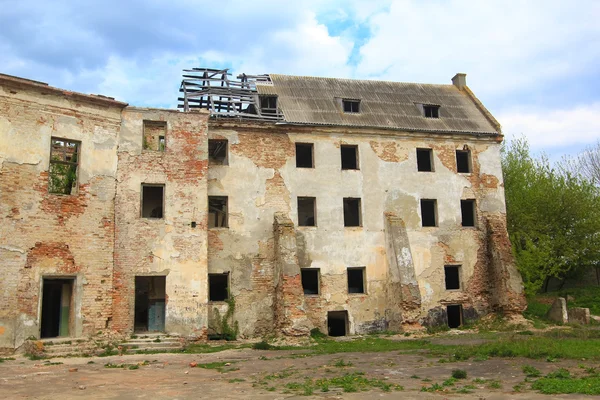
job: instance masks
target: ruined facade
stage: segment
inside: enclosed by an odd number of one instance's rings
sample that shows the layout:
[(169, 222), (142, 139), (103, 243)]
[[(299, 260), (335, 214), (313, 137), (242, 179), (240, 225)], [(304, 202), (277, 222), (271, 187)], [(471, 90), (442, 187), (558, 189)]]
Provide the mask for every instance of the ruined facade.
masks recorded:
[(137, 331), (160, 331), (199, 339), (224, 333), (223, 321), (242, 337), (258, 337), (271, 334), (306, 335), (314, 328), (337, 335), (412, 329), (428, 325), (457, 325), (493, 311), (519, 313), (525, 307), (521, 281), (514, 265), (507, 233), (500, 157), (501, 127), (466, 86), (464, 75), (458, 74), (451, 85), (426, 85), (269, 75), (249, 79), (244, 75), (234, 92), (213, 92), (182, 85), (184, 111), (131, 107), (108, 97), (67, 92), (39, 82), (0, 75), (0, 260), (0, 349), (18, 348), (27, 338), (66, 336), (85, 337), (109, 330), (127, 335)]

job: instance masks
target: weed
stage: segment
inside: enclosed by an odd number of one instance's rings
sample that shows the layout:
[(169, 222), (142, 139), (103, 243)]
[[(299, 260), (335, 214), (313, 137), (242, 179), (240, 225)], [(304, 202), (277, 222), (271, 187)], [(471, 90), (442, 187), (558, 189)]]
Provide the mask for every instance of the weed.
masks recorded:
[(62, 362), (57, 362), (46, 361), (45, 360), (44, 365), (50, 366), (48, 365), (61, 365), (64, 363)]
[(87, 364), (95, 364), (95, 362), (90, 360), (90, 361), (87, 362)]
[(473, 393), (473, 391), (465, 387), (459, 389), (458, 390), (457, 388), (456, 393), (465, 394)]
[(541, 372), (536, 368), (532, 366), (526, 365), (525, 364), (522, 368), (523, 374), (524, 372), (527, 377), (537, 377), (541, 376)]
[(426, 386), (421, 387), (421, 392), (434, 392), (443, 391), (446, 389), (441, 385), (440, 385), (437, 383), (433, 383), (432, 385), (428, 387)]
[(557, 370), (546, 375), (546, 378), (555, 379), (571, 379), (571, 376), (570, 371), (564, 368), (561, 368)]
[(130, 370), (134, 370), (139, 369), (139, 365), (129, 365), (128, 368)]
[(454, 386), (457, 380), (457, 379), (452, 377), (442, 382), (442, 386), (446, 387), (453, 386)]
[(276, 346), (271, 345), (265, 341), (264, 340), (253, 344), (252, 347), (253, 349), (258, 350), (275, 350), (279, 348)]
[(319, 328), (313, 328), (312, 330), (311, 328), (310, 334), (311, 338), (316, 339), (324, 339), (328, 336), (321, 332)]
[(0, 357), (0, 363), (5, 362), (3, 361), (15, 360), (15, 358), (10, 357), (6, 357), (4, 358)]
[(260, 355), (259, 360), (270, 360), (265, 356), (261, 356)]
[(153, 339), (153, 342), (158, 343), (162, 342), (161, 341), (161, 339), (157, 337), (154, 341)]
[(422, 379), (418, 376), (413, 374), (410, 378), (413, 379)]
[(452, 378), (459, 379), (466, 379), (467, 377), (467, 373), (465, 370), (457, 369), (453, 369), (451, 373)]
[(353, 366), (353, 363), (351, 362), (346, 362), (342, 359), (338, 359), (333, 365), (333, 366), (342, 368), (344, 367), (348, 367)]
[(234, 379), (229, 379), (228, 382), (230, 383), (234, 383), (245, 382), (245, 379), (241, 378), (232, 378)]
[(496, 380), (492, 380), (488, 382), (487, 387), (487, 388), (492, 389), (500, 389), (502, 386), (500, 381)]

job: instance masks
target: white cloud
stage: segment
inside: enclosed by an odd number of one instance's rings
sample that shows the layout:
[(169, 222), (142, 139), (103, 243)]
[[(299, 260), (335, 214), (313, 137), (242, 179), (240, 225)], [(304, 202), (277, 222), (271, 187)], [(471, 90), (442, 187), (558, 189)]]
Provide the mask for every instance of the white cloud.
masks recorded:
[(362, 61), (358, 64), (357, 74), (393, 80), (427, 82), (448, 82), (455, 72), (469, 73), (469, 85), (484, 97), (497, 95), (551, 83), (559, 77), (596, 69), (600, 59), (600, 47), (588, 45), (597, 42), (600, 32), (600, 2), (580, 0), (576, 4), (554, 0), (518, 1), (479, 1), (457, 0), (440, 2), (399, 0), (393, 2), (391, 8), (372, 17), (369, 21), (373, 35), (361, 49)]
[(508, 140), (524, 135), (533, 149), (539, 150), (544, 149), (550, 152), (556, 151), (563, 147), (583, 146), (595, 143), (600, 137), (600, 102), (579, 106), (567, 109), (545, 110), (517, 110), (502, 112), (496, 116), (503, 128), (503, 132)]

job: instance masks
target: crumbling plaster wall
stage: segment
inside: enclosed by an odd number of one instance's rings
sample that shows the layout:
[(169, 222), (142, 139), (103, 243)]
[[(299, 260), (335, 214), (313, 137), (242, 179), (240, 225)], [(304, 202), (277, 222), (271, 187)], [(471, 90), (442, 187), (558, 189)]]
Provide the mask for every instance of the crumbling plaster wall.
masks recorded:
[[(260, 335), (272, 328), (273, 290), (273, 216), (275, 212), (285, 213), (297, 225), (297, 196), (316, 197), (318, 227), (296, 227), (299, 267), (321, 268), (321, 295), (305, 297), (306, 311), (314, 326), (326, 331), (326, 311), (348, 310), (351, 334), (388, 328), (386, 317), (389, 305), (386, 299), (389, 281), (385, 234), (386, 215), (401, 219), (406, 228), (421, 300), (418, 323), (435, 324), (445, 317), (445, 304), (462, 304), (468, 317), (491, 311), (490, 302), (495, 287), (488, 266), (486, 219), (492, 217), (501, 222), (499, 235), (505, 237), (505, 210), (498, 139), (459, 135), (444, 135), (343, 129), (271, 127), (210, 122), (209, 138), (229, 140), (229, 165), (209, 167), (209, 195), (229, 195), (229, 228), (209, 229), (209, 272), (231, 271), (231, 292), (237, 299), (236, 318), (244, 335)], [(362, 199), (362, 227), (343, 227), (343, 197), (358, 197)], [(366, 267), (366, 294), (348, 294), (346, 269), (358, 266)], [(300, 169), (295, 166), (295, 142), (314, 143), (314, 169)], [(421, 198), (437, 199), (438, 227), (422, 228), (419, 202)], [(359, 147), (359, 170), (340, 170), (340, 144), (353, 144)], [(477, 227), (461, 227), (460, 199), (477, 199)], [(461, 290), (445, 291), (444, 265), (461, 265)], [(416, 152), (417, 148), (433, 148), (435, 172), (417, 172)], [(466, 145), (471, 149), (473, 169), (471, 174), (457, 174), (455, 152)], [(519, 274), (511, 277), (517, 298), (522, 297)]]
[[(170, 110), (147, 109), (130, 107), (123, 111), (122, 128), (119, 142), (116, 205), (116, 227), (114, 285), (114, 316), (112, 328), (127, 333), (132, 332), (134, 327), (135, 276), (166, 276), (166, 305), (165, 328), (168, 333), (199, 337), (206, 337), (207, 317), (207, 167), (207, 113), (182, 113)], [(141, 184), (163, 184), (165, 188), (163, 219), (141, 218)], [(156, 121), (166, 121), (166, 151), (143, 150), (143, 120)]]
[[(0, 226), (0, 258), (2, 262), (0, 285), (0, 348), (18, 348), (27, 337), (40, 337), (42, 281), (44, 277), (74, 277), (74, 313), (70, 329), (70, 336), (91, 335), (105, 328), (111, 316), (111, 299), (114, 231), (114, 202), (117, 160), (116, 151), (122, 105), (105, 101), (86, 100), (18, 83), (3, 82), (0, 86), (0, 212), (2, 219)], [(51, 136), (81, 141), (78, 174), (78, 190), (72, 195), (48, 194), (48, 176)]]

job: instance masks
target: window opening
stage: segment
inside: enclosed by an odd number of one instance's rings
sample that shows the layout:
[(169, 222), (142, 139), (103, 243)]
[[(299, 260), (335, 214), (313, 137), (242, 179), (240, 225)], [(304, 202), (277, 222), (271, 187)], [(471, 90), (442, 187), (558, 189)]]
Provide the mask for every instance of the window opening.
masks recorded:
[(229, 273), (222, 273), (218, 274), (209, 274), (209, 301), (224, 301), (229, 299)]
[(466, 150), (457, 150), (456, 153), (457, 168), (457, 172), (462, 173), (470, 173), (471, 171), (470, 151)]
[(437, 221), (436, 200), (426, 199), (421, 199), (420, 204), (421, 202), (421, 207), (422, 227), (433, 227), (437, 226)]
[(433, 172), (433, 168), (432, 151), (431, 149), (423, 149), (421, 148), (416, 150), (417, 152), (417, 161), (418, 171), (423, 172)]
[(164, 185), (160, 185), (142, 184), (142, 199), (141, 216), (144, 218), (163, 218), (164, 192)]
[(462, 325), (462, 306), (460, 305), (448, 305), (447, 308), (448, 327), (451, 328), (457, 328)]
[(459, 266), (444, 266), (445, 278), (445, 284), (446, 290), (456, 290), (460, 289)]
[(166, 303), (166, 276), (135, 276), (135, 294), (134, 331), (139, 332), (163, 332), (165, 329)]
[(209, 165), (227, 165), (227, 149), (228, 141), (226, 140), (209, 139), (208, 143), (209, 151)]
[(261, 113), (266, 114), (276, 114), (277, 112), (277, 96), (260, 96), (260, 103)]
[(344, 170), (355, 170), (359, 169), (358, 166), (358, 147), (355, 145), (341, 145), (341, 168)]
[(319, 295), (319, 276), (320, 270), (313, 268), (301, 268), (301, 278), (303, 290), (305, 295)]
[(364, 283), (365, 275), (365, 267), (352, 267), (347, 269), (348, 285), (348, 293), (365, 293), (365, 287)]
[(465, 227), (471, 227), (475, 226), (475, 200), (461, 200), (461, 204), (462, 226)]
[(313, 197), (298, 197), (297, 201), (298, 203), (298, 226), (316, 226), (316, 199)]
[(296, 143), (296, 168), (314, 168), (313, 153), (313, 143)]
[(344, 227), (356, 227), (361, 226), (361, 198), (343, 198), (344, 223)]
[(223, 227), (228, 227), (228, 197), (224, 196), (209, 196), (208, 202), (209, 212), (208, 228)]
[(60, 279), (44, 278), (42, 282), (43, 287), (42, 294), (41, 324), (40, 335), (41, 338), (62, 337), (68, 337), (70, 334), (70, 328), (72, 316), (73, 287), (74, 279)]
[(329, 311), (327, 315), (327, 319), (328, 331), (329, 336), (346, 336), (348, 329), (348, 311)]
[(344, 113), (359, 113), (360, 111), (360, 100), (344, 99), (342, 101)]
[(77, 186), (80, 142), (72, 141), (53, 137), (51, 140), (51, 147), (49, 171), (49, 184), (48, 189), (49, 193), (62, 194), (73, 194)]
[(164, 121), (157, 121), (143, 120), (143, 150), (161, 151), (165, 151), (165, 140), (167, 128), (167, 123)]
[(424, 116), (427, 118), (439, 118), (439, 110), (440, 106), (434, 105), (423, 105)]

